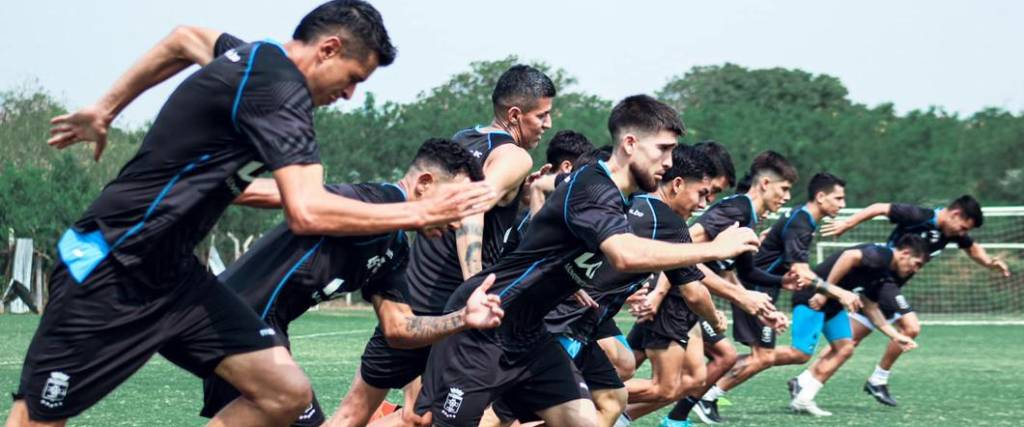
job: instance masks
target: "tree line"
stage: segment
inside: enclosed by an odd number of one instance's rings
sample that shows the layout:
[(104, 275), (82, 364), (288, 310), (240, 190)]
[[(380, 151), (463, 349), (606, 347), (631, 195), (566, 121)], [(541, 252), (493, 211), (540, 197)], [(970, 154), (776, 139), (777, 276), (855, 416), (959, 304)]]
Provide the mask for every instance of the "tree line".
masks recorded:
[[(678, 108), (689, 131), (683, 142), (714, 139), (729, 147), (741, 176), (752, 156), (765, 149), (777, 150), (795, 163), (802, 176), (794, 191), (794, 202), (804, 199), (805, 180), (818, 171), (829, 171), (848, 180), (848, 205), (863, 206), (876, 201), (900, 201), (939, 205), (961, 194), (971, 193), (987, 206), (1024, 204), (1020, 191), (1024, 181), (1024, 115), (993, 108), (962, 117), (937, 107), (897, 115), (892, 104), (869, 106), (853, 102), (841, 82), (835, 77), (790, 69), (749, 69), (733, 64), (696, 67), (667, 81), (654, 95)], [(4, 145), (0, 168), (0, 226), (5, 236), (11, 228), (17, 236), (36, 238), (36, 246), (53, 260), (56, 240), (136, 151), (146, 129), (111, 129), (108, 148), (99, 164), (91, 160), (91, 147), (74, 147), (61, 152), (46, 146), (50, 118), (68, 110), (42, 87), (24, 87), (0, 92), (0, 144)], [(510, 57), (495, 61), (476, 62), (441, 85), (422, 92), (409, 103), (379, 102), (369, 93), (362, 105), (344, 110), (320, 109), (314, 119), (328, 182), (380, 181), (397, 179), (421, 142), (432, 136), (449, 136), (459, 129), (491, 121), (490, 93), (500, 73), (520, 60)], [(560, 92), (554, 103), (554, 130), (573, 129), (583, 133), (599, 146), (610, 142), (605, 121), (614, 101), (585, 92), (568, 71), (534, 63), (547, 72)], [(258, 234), (282, 219), (279, 212), (232, 207), (213, 230), (219, 237), (230, 231), (239, 236)], [(542, 165), (546, 139), (533, 153), (536, 167)], [(218, 237), (217, 246), (230, 254), (230, 240)]]

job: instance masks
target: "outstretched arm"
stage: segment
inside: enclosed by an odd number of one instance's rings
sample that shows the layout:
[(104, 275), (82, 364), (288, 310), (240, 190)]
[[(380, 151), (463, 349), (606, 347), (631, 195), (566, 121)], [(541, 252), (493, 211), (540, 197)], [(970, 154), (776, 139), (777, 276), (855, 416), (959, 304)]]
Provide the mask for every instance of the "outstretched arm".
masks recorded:
[(444, 225), (470, 215), (482, 212), (483, 208), (493, 202), (494, 194), (486, 184), (482, 182), (446, 185), (435, 197), (397, 204), (371, 204), (335, 195), (327, 191), (323, 185), (323, 167), (319, 164), (300, 165), (296, 164), (279, 168), (272, 173), (279, 190), (287, 222), (294, 233), (302, 235), (370, 235), (405, 229), (417, 229), (432, 225)]
[(614, 235), (601, 242), (600, 249), (608, 258), (615, 269), (624, 272), (646, 272), (670, 270), (716, 260), (732, 258), (746, 252), (756, 251), (760, 242), (752, 230), (734, 225), (721, 233), (714, 241), (706, 243), (671, 243), (638, 237), (631, 233), (623, 233)]
[(968, 256), (978, 264), (1001, 273), (1003, 277), (1010, 277), (1011, 273), (1006, 262), (996, 257), (989, 257), (986, 250), (979, 243), (975, 243), (964, 250)]
[(470, 297), (465, 308), (443, 316), (418, 316), (413, 313), (409, 305), (384, 298), (379, 295), (373, 295), (372, 301), (388, 344), (396, 348), (416, 348), (429, 345), (451, 335), (467, 329), (489, 329), (499, 326), (504, 313), (500, 305), (500, 297), (486, 292), (494, 282), (495, 276), (490, 274)]
[(835, 221), (824, 224), (821, 228), (821, 234), (825, 237), (839, 237), (844, 233), (854, 228), (861, 223), (875, 217), (883, 215), (888, 216), (889, 214), (891, 205), (888, 203), (875, 203), (846, 219), (841, 221)]
[(213, 59), (214, 45), (221, 32), (204, 28), (179, 26), (147, 52), (115, 81), (113, 85), (96, 103), (69, 114), (58, 116), (51, 120), (51, 137), (48, 141), (49, 145), (61, 149), (82, 141), (92, 141), (96, 143), (94, 159), (98, 161), (106, 145), (106, 137), (110, 125), (120, 112), (136, 98), (150, 88), (162, 82), (193, 64), (205, 65)]

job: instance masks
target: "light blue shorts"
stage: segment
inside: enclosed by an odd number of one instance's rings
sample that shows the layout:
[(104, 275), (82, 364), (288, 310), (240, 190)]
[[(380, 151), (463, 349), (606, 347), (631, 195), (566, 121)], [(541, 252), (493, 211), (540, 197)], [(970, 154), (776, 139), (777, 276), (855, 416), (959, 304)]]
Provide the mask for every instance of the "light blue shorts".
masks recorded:
[(793, 310), (791, 332), (792, 330), (792, 347), (808, 355), (813, 355), (819, 336), (823, 334), (829, 343), (844, 339), (852, 339), (852, 331), (847, 311), (843, 310), (827, 319), (824, 312), (816, 311), (805, 305), (796, 305)]

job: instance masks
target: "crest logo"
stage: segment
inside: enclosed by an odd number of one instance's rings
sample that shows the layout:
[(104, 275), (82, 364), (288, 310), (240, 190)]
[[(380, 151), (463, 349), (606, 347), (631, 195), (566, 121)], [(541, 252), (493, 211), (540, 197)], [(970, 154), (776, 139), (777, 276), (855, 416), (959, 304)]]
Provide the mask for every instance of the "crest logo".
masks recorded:
[(51, 408), (62, 406), (62, 402), (66, 396), (69, 388), (69, 376), (61, 372), (53, 371), (43, 387), (41, 404)]
[(455, 418), (460, 408), (463, 401), (464, 392), (460, 389), (455, 387), (451, 387), (443, 406), (442, 410), (442, 414), (449, 418)]

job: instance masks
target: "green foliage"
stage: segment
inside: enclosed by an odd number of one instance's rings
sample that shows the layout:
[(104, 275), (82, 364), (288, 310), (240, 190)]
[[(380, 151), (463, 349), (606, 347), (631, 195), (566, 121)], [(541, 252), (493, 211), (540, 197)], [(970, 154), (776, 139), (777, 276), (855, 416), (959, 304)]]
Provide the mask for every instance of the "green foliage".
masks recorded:
[[(1024, 116), (989, 108), (964, 119), (936, 108), (897, 115), (889, 103), (871, 107), (851, 102), (846, 89), (836, 77), (780, 68), (751, 70), (734, 64), (697, 67), (672, 79), (655, 94), (680, 110), (689, 129), (686, 142), (714, 139), (728, 145), (741, 174), (753, 155), (770, 148), (789, 156), (802, 174), (794, 190), (794, 201), (804, 199), (804, 183), (816, 171), (827, 170), (848, 179), (849, 205), (858, 206), (878, 201), (900, 201), (938, 204), (963, 193), (972, 193), (986, 205), (1024, 205), (1019, 189), (1024, 182)], [(50, 119), (66, 109), (42, 88), (29, 87), (0, 92), (0, 142), (5, 150), (0, 162), (0, 228), (40, 240), (37, 247), (51, 252), (56, 239), (135, 152), (146, 130), (111, 129), (109, 147), (100, 163), (91, 161), (92, 147), (76, 146), (60, 152), (45, 145)], [(520, 59), (511, 56), (500, 60), (476, 62), (444, 83), (421, 93), (410, 103), (379, 102), (369, 93), (364, 104), (348, 111), (321, 109), (315, 119), (328, 182), (384, 181), (400, 177), (420, 142), (430, 137), (446, 137), (465, 127), (489, 123), (493, 116), (489, 94), (501, 73)], [(576, 89), (576, 80), (565, 70), (534, 63), (552, 78), (560, 92), (554, 103), (553, 128), (533, 153), (536, 167), (541, 165), (548, 138), (560, 129), (574, 129), (587, 135), (597, 146), (611, 142), (605, 124), (613, 102)], [(231, 232), (240, 239), (261, 233), (282, 219), (280, 212), (231, 207), (213, 231), (219, 236)], [(216, 244), (229, 262), (234, 249), (229, 239), (218, 237)]]

